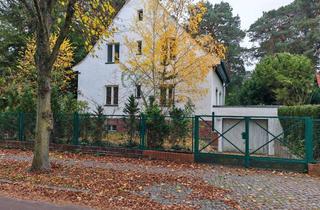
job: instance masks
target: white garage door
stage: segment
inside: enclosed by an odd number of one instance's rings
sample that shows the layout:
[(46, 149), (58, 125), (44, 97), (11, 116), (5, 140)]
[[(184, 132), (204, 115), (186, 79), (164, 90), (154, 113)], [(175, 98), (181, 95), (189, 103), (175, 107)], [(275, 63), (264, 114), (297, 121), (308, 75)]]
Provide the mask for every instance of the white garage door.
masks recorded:
[[(243, 119), (238, 125), (233, 128), (224, 135), (225, 138), (222, 139), (222, 146), (223, 152), (240, 153), (236, 148), (237, 147), (243, 152), (245, 152), (245, 141), (242, 137), (242, 133), (245, 132), (245, 122)], [(268, 142), (268, 133), (263, 129), (268, 130), (268, 120), (251, 120), (249, 124), (249, 131), (250, 153), (256, 150)], [(239, 119), (223, 119), (223, 133), (239, 122)], [(268, 145), (266, 145), (254, 154), (268, 154)], [(226, 141), (227, 138), (230, 142)], [(260, 128), (262, 127), (265, 129)], [(234, 144), (235, 146), (231, 145)]]

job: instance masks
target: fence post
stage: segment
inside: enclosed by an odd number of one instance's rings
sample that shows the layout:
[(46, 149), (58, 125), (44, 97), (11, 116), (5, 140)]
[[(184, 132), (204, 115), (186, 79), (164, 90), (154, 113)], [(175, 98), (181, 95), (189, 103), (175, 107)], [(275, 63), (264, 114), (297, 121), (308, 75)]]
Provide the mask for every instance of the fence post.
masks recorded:
[(79, 115), (78, 113), (74, 113), (73, 116), (73, 137), (72, 141), (73, 145), (79, 145), (79, 136), (80, 128)]
[(215, 131), (215, 112), (212, 112), (212, 131)]
[(249, 136), (250, 128), (249, 130), (250, 122), (250, 117), (246, 117), (244, 118), (245, 120), (245, 133), (244, 137), (245, 141), (245, 163), (244, 163), (246, 168), (248, 168), (250, 165), (250, 143)]
[(194, 125), (194, 155), (195, 161), (197, 161), (199, 154), (199, 127), (200, 129), (199, 125), (199, 121), (200, 123), (199, 118), (200, 118), (199, 116), (195, 116)]
[(18, 118), (19, 128), (17, 129), (19, 129), (18, 133), (19, 139), (19, 141), (24, 141), (24, 113), (20, 112), (19, 111)]
[(145, 148), (145, 135), (146, 125), (145, 118), (144, 114), (141, 114), (140, 119), (140, 144), (139, 146), (141, 150), (144, 150)]
[(305, 120), (305, 149), (306, 153), (305, 156), (307, 163), (311, 163), (314, 162), (313, 149), (313, 119), (311, 117), (307, 117)]

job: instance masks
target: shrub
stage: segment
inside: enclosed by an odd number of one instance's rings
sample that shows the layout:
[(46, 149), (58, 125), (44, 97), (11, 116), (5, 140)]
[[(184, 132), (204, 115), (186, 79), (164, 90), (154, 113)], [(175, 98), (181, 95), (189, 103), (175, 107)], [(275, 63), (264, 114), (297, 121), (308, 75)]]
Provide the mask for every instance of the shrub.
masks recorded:
[(104, 114), (103, 115), (104, 109), (102, 106), (97, 106), (95, 112), (94, 110), (95, 117), (94, 115), (93, 128), (93, 145), (100, 146), (101, 146), (103, 138), (104, 138), (106, 132), (105, 131), (105, 124), (106, 118)]
[[(280, 107), (278, 111), (279, 116), (305, 117), (311, 117), (314, 119), (320, 119), (320, 105), (306, 105), (302, 106), (294, 106)], [(285, 137), (289, 142), (293, 142), (294, 145), (300, 149), (298, 152), (304, 154), (304, 151), (302, 151), (304, 148), (304, 144), (305, 134), (304, 129), (292, 129), (286, 134), (285, 132)], [(315, 159), (319, 159), (320, 157), (320, 121), (314, 121), (314, 125), (313, 129), (314, 131), (313, 135), (314, 141), (314, 155)], [(293, 120), (284, 119), (280, 120), (284, 130), (288, 129), (292, 126), (292, 122)]]
[(147, 107), (145, 111), (146, 121), (147, 133), (146, 131), (147, 141), (147, 147), (155, 149), (159, 148), (163, 148), (163, 144), (166, 137), (168, 137), (169, 133), (169, 127), (165, 121), (165, 117), (162, 113), (162, 111), (159, 106), (155, 103), (155, 101), (154, 97), (150, 97), (149, 101), (149, 105)]
[(171, 121), (170, 122), (170, 142), (175, 148), (180, 147), (185, 147), (186, 142), (185, 141), (188, 136), (189, 132), (190, 118), (187, 117), (185, 110), (178, 108), (173, 108), (170, 112)]
[(139, 125), (137, 120), (137, 116), (139, 113), (140, 109), (138, 108), (138, 104), (136, 101), (134, 96), (132, 95), (131, 95), (128, 100), (128, 101), (125, 105), (125, 107), (123, 111), (127, 116), (128, 114), (128, 118), (124, 118), (124, 120), (127, 130), (129, 137), (128, 142), (128, 146), (134, 146), (134, 137), (135, 137), (138, 130)]

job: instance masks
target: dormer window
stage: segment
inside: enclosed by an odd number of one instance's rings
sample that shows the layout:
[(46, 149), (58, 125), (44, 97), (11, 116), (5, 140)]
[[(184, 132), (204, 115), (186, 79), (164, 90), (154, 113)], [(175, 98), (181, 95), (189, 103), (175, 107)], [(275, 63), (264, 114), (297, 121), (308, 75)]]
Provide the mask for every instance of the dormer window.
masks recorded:
[(142, 10), (138, 10), (138, 19), (139, 21), (143, 21), (143, 10), (141, 9)]

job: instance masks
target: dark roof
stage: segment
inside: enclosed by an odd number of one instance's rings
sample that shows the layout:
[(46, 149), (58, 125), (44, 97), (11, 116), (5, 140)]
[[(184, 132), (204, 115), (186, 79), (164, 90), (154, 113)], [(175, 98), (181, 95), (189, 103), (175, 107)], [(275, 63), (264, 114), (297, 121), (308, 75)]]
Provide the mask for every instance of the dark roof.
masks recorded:
[(226, 69), (225, 63), (222, 60), (221, 64), (216, 67), (216, 72), (219, 78), (222, 82), (226, 84), (230, 83), (230, 79)]

